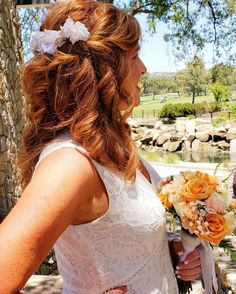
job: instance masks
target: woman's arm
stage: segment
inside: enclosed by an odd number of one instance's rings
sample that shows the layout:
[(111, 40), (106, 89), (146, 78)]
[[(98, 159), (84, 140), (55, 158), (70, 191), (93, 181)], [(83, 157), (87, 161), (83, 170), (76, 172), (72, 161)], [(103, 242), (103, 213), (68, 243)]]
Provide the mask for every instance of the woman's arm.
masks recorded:
[(54, 152), (46, 157), (39, 165), (31, 181), (25, 190), (21, 198), (0, 226), (0, 277), (1, 293), (6, 294), (12, 294), (20, 291), (28, 279), (40, 265), (50, 250), (57, 239), (72, 221), (80, 208), (83, 204), (88, 202), (91, 196), (97, 188), (93, 180), (96, 175), (91, 161), (77, 151), (77, 150), (70, 148), (66, 148)]

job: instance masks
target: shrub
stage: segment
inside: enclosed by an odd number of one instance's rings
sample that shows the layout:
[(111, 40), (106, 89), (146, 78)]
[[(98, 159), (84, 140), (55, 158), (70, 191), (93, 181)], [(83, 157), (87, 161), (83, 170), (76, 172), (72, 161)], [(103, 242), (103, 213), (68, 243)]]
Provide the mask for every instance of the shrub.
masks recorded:
[(234, 105), (230, 107), (230, 111), (234, 114), (236, 114), (236, 105)]
[(159, 116), (162, 118), (168, 118), (169, 120), (173, 120), (177, 117), (187, 116), (191, 115), (195, 115), (196, 112), (195, 105), (194, 105), (190, 103), (178, 103), (176, 104), (167, 104), (163, 106), (160, 112)]
[(209, 104), (205, 103), (195, 103), (197, 104), (187, 103), (167, 104), (164, 105), (161, 110), (159, 114), (160, 118), (166, 118), (169, 120), (173, 120), (177, 117), (186, 117), (200, 115), (211, 112), (212, 111), (216, 111), (220, 110), (222, 106), (221, 103), (214, 102)]
[(215, 83), (210, 86), (211, 93), (212, 92), (214, 96), (214, 97), (217, 102), (225, 101), (229, 101), (229, 100), (232, 96), (232, 94), (229, 88), (229, 87), (226, 86), (222, 84), (218, 83)]
[(161, 119), (162, 118), (168, 118), (169, 120), (173, 120), (178, 116), (177, 113), (177, 109), (176, 104), (165, 104), (162, 108), (159, 115)]
[(222, 108), (222, 104), (219, 102), (212, 102), (208, 104), (209, 110), (209, 111), (213, 112), (220, 111)]

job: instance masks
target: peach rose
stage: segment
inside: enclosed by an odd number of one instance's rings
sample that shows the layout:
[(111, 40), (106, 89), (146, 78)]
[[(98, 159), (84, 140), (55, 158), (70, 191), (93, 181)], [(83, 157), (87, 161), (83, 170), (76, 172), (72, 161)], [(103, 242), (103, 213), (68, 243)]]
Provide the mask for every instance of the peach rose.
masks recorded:
[(167, 209), (171, 209), (173, 206), (173, 204), (172, 203), (168, 201), (168, 196), (162, 192), (159, 192), (158, 195), (162, 203)]
[(198, 210), (195, 210), (193, 211), (191, 206), (190, 205), (186, 205), (183, 207), (184, 217), (185, 215), (188, 219), (193, 220), (197, 220), (199, 215), (199, 214)]
[(191, 221), (191, 220), (184, 216), (185, 217), (181, 218), (181, 223), (184, 228), (190, 232), (190, 234), (193, 234), (197, 228), (197, 225), (195, 221)]
[(194, 177), (186, 182), (182, 187), (180, 191), (180, 195), (190, 202), (192, 201), (201, 200), (207, 199), (213, 191), (213, 186), (209, 185), (207, 181), (203, 179), (198, 177)]
[(208, 234), (206, 235), (198, 235), (200, 239), (202, 239), (210, 242), (216, 245), (218, 245), (220, 242), (226, 235), (229, 231), (229, 228), (226, 220), (224, 216), (217, 214), (211, 214), (207, 213), (204, 219), (202, 226), (205, 228), (205, 225), (203, 224), (207, 223), (206, 229), (203, 231)]

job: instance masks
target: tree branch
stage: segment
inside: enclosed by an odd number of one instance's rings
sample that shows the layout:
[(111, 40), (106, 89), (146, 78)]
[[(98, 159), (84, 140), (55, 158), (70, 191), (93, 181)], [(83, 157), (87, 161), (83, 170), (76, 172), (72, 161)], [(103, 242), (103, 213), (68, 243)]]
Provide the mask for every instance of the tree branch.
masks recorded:
[(217, 39), (217, 35), (216, 22), (217, 20), (213, 6), (210, 0), (208, 0), (207, 3), (207, 4), (209, 7), (211, 11), (213, 19), (214, 35), (214, 41), (215, 43)]
[[(136, 4), (135, 7), (133, 7), (130, 11), (131, 15), (134, 15), (140, 13), (153, 13), (157, 10), (153, 9), (142, 9), (147, 7), (149, 6), (153, 6), (156, 7), (159, 5), (155, 2), (150, 2), (146, 4), (140, 6), (139, 0), (136, 0)], [(179, 2), (181, 0), (177, 0), (177, 1), (171, 3), (167, 5), (166, 6), (166, 10), (167, 10), (173, 5)]]

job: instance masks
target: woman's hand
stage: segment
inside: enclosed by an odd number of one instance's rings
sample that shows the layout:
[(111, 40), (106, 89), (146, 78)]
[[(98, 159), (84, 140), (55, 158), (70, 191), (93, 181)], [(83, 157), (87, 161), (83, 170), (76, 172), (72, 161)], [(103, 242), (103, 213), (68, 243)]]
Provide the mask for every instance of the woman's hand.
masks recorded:
[(178, 261), (179, 257), (183, 254), (184, 250), (184, 248), (180, 240), (175, 239), (170, 242), (170, 250), (175, 268), (175, 272), (178, 278), (185, 281), (189, 281), (197, 279), (201, 274), (201, 269), (200, 256), (199, 249), (197, 248), (188, 255), (184, 261), (184, 262), (179, 263)]

